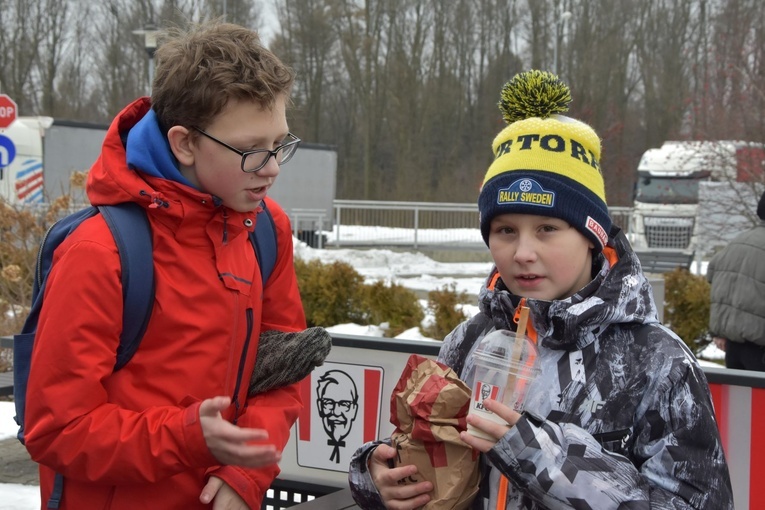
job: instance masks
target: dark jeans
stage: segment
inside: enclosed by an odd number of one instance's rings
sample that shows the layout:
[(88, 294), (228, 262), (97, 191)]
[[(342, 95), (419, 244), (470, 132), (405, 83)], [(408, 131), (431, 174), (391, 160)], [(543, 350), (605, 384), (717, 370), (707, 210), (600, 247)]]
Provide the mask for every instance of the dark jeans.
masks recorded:
[(726, 344), (725, 363), (727, 368), (758, 371), (765, 371), (765, 347), (749, 342), (740, 343), (728, 340)]

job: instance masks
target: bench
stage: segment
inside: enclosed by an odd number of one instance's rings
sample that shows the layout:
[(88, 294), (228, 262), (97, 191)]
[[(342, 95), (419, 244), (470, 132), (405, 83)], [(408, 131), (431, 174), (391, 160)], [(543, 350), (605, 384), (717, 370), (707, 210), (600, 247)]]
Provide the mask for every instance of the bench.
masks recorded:
[(655, 248), (657, 249), (634, 250), (641, 263), (644, 272), (658, 274), (670, 272), (679, 267), (689, 270), (694, 259), (694, 252), (689, 251)]

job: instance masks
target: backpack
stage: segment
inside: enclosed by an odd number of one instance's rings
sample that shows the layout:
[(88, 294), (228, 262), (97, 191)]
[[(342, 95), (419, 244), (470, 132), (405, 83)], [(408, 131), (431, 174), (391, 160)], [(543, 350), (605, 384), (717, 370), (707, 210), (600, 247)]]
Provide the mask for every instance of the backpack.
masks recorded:
[[(31, 365), (32, 351), (48, 275), (51, 269), (55, 249), (85, 220), (99, 214), (103, 216), (114, 238), (120, 258), (123, 295), (123, 328), (117, 353), (114, 371), (121, 369), (132, 357), (138, 348), (150, 319), (154, 300), (154, 279), (151, 228), (145, 210), (135, 202), (114, 205), (89, 207), (64, 217), (49, 228), (42, 240), (37, 259), (30, 312), (20, 333), (14, 336), (14, 383), (15, 419), (19, 427), (18, 438), (24, 445), (24, 423), (27, 381)], [(264, 287), (272, 272), (276, 261), (277, 249), (276, 229), (273, 218), (263, 201), (261, 214), (266, 214), (256, 222), (255, 231), (249, 234), (260, 268)], [(58, 508), (58, 501), (54, 501), (56, 487), (49, 503), (48, 508)], [(56, 475), (56, 484), (58, 488), (60, 475)]]

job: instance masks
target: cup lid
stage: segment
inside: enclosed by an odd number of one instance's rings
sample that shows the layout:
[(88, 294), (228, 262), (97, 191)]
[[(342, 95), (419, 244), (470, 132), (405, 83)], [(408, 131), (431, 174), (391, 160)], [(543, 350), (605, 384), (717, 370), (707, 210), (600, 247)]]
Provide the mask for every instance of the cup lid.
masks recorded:
[(494, 363), (505, 366), (521, 366), (534, 367), (537, 363), (538, 354), (537, 347), (531, 339), (525, 335), (518, 337), (515, 332), (503, 329), (492, 331), (484, 337), (474, 351), (474, 356), (487, 362)]

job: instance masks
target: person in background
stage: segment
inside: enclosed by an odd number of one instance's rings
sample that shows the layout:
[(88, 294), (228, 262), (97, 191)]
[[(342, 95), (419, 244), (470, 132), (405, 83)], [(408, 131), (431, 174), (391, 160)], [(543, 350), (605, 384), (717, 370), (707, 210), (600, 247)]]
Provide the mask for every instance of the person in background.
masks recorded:
[[(674, 333), (659, 323), (651, 288), (622, 230), (611, 225), (600, 167), (601, 146), (599, 137), (587, 124), (563, 115), (571, 98), (569, 89), (554, 74), (533, 70), (516, 76), (504, 86), (499, 107), (509, 125), (495, 138), (492, 146), (495, 158), (487, 173), (478, 199), (481, 231), (495, 264), (479, 296), (480, 312), (447, 335), (437, 358), (464, 378), (473, 371), (471, 354), (487, 334), (499, 329), (515, 331), (521, 307), (531, 310), (527, 334), (537, 343), (541, 372), (530, 386), (522, 415), (489, 398), (484, 407), (504, 419), (504, 426), (470, 414), (466, 421), (495, 439), (490, 441), (461, 432), (460, 438), (482, 454), (484, 471), (478, 495), (470, 507), (477, 510), (591, 508), (600, 510), (636, 508), (732, 510), (732, 489), (706, 378), (692, 353)], [(387, 441), (374, 441), (359, 447), (350, 464), (349, 478), (352, 494), (362, 509), (412, 510), (430, 501), (431, 480), (408, 485), (402, 481), (416, 473), (416, 466), (389, 467), (396, 453)]]
[(711, 285), (711, 296), (709, 330), (716, 345), (725, 351), (725, 364), (727, 368), (760, 371), (765, 371), (765, 191), (758, 202), (757, 213), (760, 220), (759, 224), (735, 237), (727, 246), (713, 257), (708, 266), (707, 278)]
[[(285, 116), (294, 73), (260, 43), (257, 33), (237, 25), (212, 22), (169, 33), (156, 52), (156, 69), (151, 98), (137, 99), (116, 116), (107, 133), (100, 156), (89, 172), (87, 193), (92, 205), (134, 202), (145, 208), (152, 231), (155, 278), (155, 301), (151, 318), (137, 353), (120, 371), (113, 371), (122, 323), (120, 262), (112, 236), (100, 215), (83, 222), (57, 249), (36, 336), (26, 410), (26, 447), (40, 466), (40, 488), (44, 506), (54, 490), (55, 472), (64, 476), (60, 509), (191, 509), (198, 508), (257, 509), (279, 470), (277, 464), (302, 404), (295, 384), (248, 394), (262, 331), (300, 332), (306, 325), (294, 270), (291, 227), (284, 211), (266, 195), (300, 140), (291, 133)], [(248, 234), (258, 221), (270, 221), (261, 211), (265, 203), (272, 216), (277, 236), (277, 261), (265, 288)], [(278, 339), (270, 338), (271, 349), (278, 349)]]

